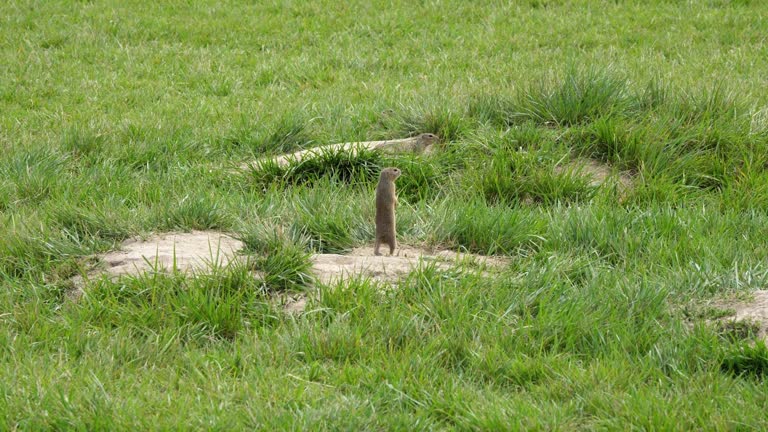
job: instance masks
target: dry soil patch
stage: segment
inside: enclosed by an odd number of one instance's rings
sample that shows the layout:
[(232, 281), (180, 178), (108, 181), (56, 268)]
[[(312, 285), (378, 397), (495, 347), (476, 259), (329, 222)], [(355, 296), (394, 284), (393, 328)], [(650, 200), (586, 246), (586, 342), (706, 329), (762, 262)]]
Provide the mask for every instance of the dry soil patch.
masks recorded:
[[(312, 271), (319, 281), (326, 284), (331, 284), (358, 276), (362, 276), (392, 286), (422, 265), (433, 265), (442, 270), (447, 270), (460, 264), (470, 264), (472, 269), (488, 274), (488, 270), (501, 267), (509, 263), (509, 259), (491, 257), (445, 250), (435, 250), (410, 246), (401, 246), (393, 256), (386, 255), (374, 256), (372, 245), (354, 249), (348, 254), (316, 254), (312, 256), (313, 266)], [(302, 313), (306, 308), (308, 301), (307, 293), (283, 297), (282, 302), (285, 311), (291, 314)]]
[[(95, 273), (104, 273), (115, 276), (126, 275), (136, 275), (153, 270), (204, 271), (214, 266), (225, 266), (241, 257), (238, 253), (244, 246), (242, 242), (224, 233), (212, 231), (194, 231), (187, 233), (163, 233), (144, 238), (133, 238), (122, 243), (120, 249), (97, 256), (101, 264), (95, 269)], [(367, 246), (354, 249), (348, 254), (316, 254), (312, 256), (313, 272), (321, 282), (328, 283), (353, 276), (362, 275), (383, 281), (394, 281), (407, 274), (422, 263), (435, 263), (438, 267), (446, 269), (459, 263), (472, 263), (480, 265), (497, 266), (507, 262), (503, 259), (445, 250), (437, 250), (407, 246), (401, 246), (394, 256), (384, 255), (374, 256), (372, 246)]]
[[(90, 279), (106, 275), (110, 277), (135, 276), (148, 272), (176, 270), (183, 272), (204, 272), (215, 266), (225, 266), (244, 257), (238, 252), (245, 246), (242, 242), (224, 233), (212, 231), (194, 231), (187, 233), (163, 233), (144, 238), (133, 238), (122, 243), (120, 249), (97, 256), (99, 263), (89, 274)], [(469, 268), (484, 272), (507, 263), (506, 259), (445, 250), (435, 250), (402, 245), (394, 256), (374, 256), (372, 245), (352, 250), (349, 254), (316, 254), (312, 256), (312, 272), (320, 282), (328, 284), (335, 283), (353, 277), (361, 276), (389, 284), (394, 284), (421, 265), (431, 263), (441, 269), (446, 270), (461, 264), (469, 264)], [(306, 295), (299, 294), (285, 297), (284, 308), (289, 314), (303, 311), (307, 302)], [(73, 280), (79, 291), (72, 295), (79, 296), (85, 283), (82, 278), (78, 277)]]
[(608, 182), (615, 181), (621, 190), (627, 190), (633, 186), (633, 179), (628, 173), (624, 172), (614, 173), (614, 171), (610, 166), (591, 159), (577, 159), (569, 163), (555, 168), (555, 173), (572, 172), (578, 175), (588, 178), (591, 186), (597, 187)]
[(746, 321), (751, 322), (759, 326), (759, 331), (758, 336), (768, 342), (768, 290), (758, 290), (751, 293), (752, 299), (748, 301), (741, 301), (724, 305), (726, 308), (735, 310), (735, 314), (725, 319), (739, 322)]
[(420, 265), (432, 263), (440, 269), (448, 269), (460, 263), (472, 263), (489, 266), (499, 266), (507, 262), (503, 259), (445, 250), (437, 250), (423, 249), (410, 246), (403, 246), (397, 250), (393, 256), (386, 255), (374, 256), (372, 246), (367, 246), (354, 249), (348, 254), (317, 254), (313, 256), (313, 272), (322, 283), (332, 283), (357, 275), (363, 275), (379, 281), (392, 283), (406, 276)]
[(223, 233), (210, 231), (193, 231), (188, 233), (167, 233), (155, 235), (145, 239), (137, 238), (130, 239), (122, 244), (120, 250), (110, 252), (99, 256), (104, 265), (106, 273), (117, 276), (128, 274), (135, 275), (156, 269), (183, 271), (201, 271), (209, 269), (213, 266), (225, 266), (236, 259), (236, 254), (245, 244)]

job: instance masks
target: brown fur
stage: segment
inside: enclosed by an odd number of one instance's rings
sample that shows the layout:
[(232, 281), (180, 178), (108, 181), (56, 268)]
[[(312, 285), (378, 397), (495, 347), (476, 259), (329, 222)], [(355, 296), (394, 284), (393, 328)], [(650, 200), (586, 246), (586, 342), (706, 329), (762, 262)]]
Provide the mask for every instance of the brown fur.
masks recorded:
[(430, 133), (423, 133), (415, 137), (399, 140), (404, 142), (396, 144), (385, 143), (377, 146), (376, 149), (389, 152), (410, 152), (418, 154), (424, 153), (426, 151), (431, 148), (431, 146), (439, 141), (439, 137), (437, 135)]
[(423, 153), (433, 145), (439, 141), (439, 137), (437, 135), (430, 133), (422, 133), (416, 137), (417, 139), (416, 143), (414, 146), (413, 151), (419, 153)]
[(383, 168), (380, 175), (380, 179), (376, 189), (375, 241), (374, 250), (374, 255), (380, 255), (379, 249), (382, 242), (389, 245), (390, 249), (390, 255), (392, 255), (397, 247), (396, 236), (395, 211), (397, 204), (395, 181), (401, 174), (400, 169), (393, 167)]

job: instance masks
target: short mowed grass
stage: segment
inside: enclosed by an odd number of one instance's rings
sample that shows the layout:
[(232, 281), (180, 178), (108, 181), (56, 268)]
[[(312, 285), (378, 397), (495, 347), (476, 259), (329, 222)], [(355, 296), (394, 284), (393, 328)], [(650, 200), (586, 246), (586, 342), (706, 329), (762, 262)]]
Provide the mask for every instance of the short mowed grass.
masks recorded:
[[(11, 1), (0, 4), (0, 219), (0, 430), (290, 429), (295, 430), (708, 430), (768, 429), (768, 350), (753, 326), (712, 323), (729, 312), (714, 305), (768, 285), (768, 56), (766, 8), (760, 1), (697, 0), (691, 1), (350, 2), (192, 2)], [(398, 241), (507, 257), (509, 264), (494, 272), (443, 271), (425, 263), (393, 290), (361, 277), (327, 287), (314, 281), (309, 258), (315, 252), (342, 253), (373, 242), (373, 193), (380, 167), (399, 166)], [(152, 272), (135, 278), (93, 280), (79, 302), (70, 300), (71, 278), (89, 270), (94, 256), (137, 234), (194, 229), (227, 231), (245, 242), (247, 259), (194, 275)], [(430, 155), (327, 152), (317, 159), (282, 167), (237, 170), (245, 161), (323, 144), (410, 136), (423, 132), (439, 133), (443, 140)], [(597, 187), (569, 164), (590, 159), (632, 179), (629, 187), (609, 181)], [(308, 308), (300, 315), (286, 314), (277, 298), (308, 292)]]

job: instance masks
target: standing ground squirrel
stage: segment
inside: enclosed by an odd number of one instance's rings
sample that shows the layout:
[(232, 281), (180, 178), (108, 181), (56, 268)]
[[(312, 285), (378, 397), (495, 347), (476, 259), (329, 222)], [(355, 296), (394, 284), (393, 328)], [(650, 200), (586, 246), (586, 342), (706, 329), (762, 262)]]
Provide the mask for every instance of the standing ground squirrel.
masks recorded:
[(376, 189), (375, 240), (374, 251), (374, 255), (381, 255), (379, 251), (381, 243), (385, 243), (389, 245), (390, 249), (390, 255), (392, 255), (397, 246), (396, 237), (395, 210), (398, 202), (396, 194), (395, 181), (401, 174), (400, 169), (393, 167), (383, 168), (380, 175), (380, 179)]

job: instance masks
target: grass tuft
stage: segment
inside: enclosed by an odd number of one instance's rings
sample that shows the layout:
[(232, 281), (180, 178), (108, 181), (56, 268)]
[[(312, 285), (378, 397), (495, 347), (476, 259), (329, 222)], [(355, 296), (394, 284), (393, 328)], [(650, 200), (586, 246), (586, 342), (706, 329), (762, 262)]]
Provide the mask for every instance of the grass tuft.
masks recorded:
[(556, 172), (553, 162), (542, 163), (539, 156), (532, 152), (498, 152), (492, 159), (487, 169), (477, 173), (476, 188), (481, 191), (487, 202), (494, 204), (542, 203), (546, 204), (565, 203), (576, 203), (582, 201), (588, 201), (594, 194), (595, 188), (590, 185), (589, 179), (577, 172), (566, 170)]
[(746, 340), (753, 340), (759, 333), (760, 328), (759, 324), (748, 321), (725, 320), (717, 323), (717, 333), (723, 338), (732, 342), (736, 342)]
[(106, 214), (103, 209), (88, 210), (74, 207), (73, 205), (61, 204), (56, 207), (52, 212), (52, 216), (55, 222), (64, 230), (77, 236), (78, 238), (85, 239), (90, 237), (97, 238), (113, 242), (122, 240), (130, 236), (131, 231), (125, 222), (121, 220), (113, 214)]
[(510, 114), (516, 112), (514, 100), (510, 97), (502, 96), (498, 94), (485, 94), (474, 96), (468, 104), (467, 115), (482, 123), (487, 123), (495, 127), (506, 127), (510, 125)]
[(16, 204), (29, 203), (39, 203), (44, 201), (52, 195), (59, 194), (62, 187), (62, 183), (66, 176), (64, 168), (67, 159), (54, 150), (42, 148), (26, 149), (12, 155), (0, 168), (1, 175), (12, 187), (12, 199)]
[(259, 157), (268, 154), (278, 154), (285, 153), (305, 148), (311, 147), (315, 141), (309, 131), (308, 121), (303, 116), (296, 114), (288, 114), (281, 118), (270, 131), (263, 136), (253, 141), (246, 143), (255, 156)]
[(187, 195), (180, 200), (176, 206), (163, 208), (157, 217), (162, 227), (166, 229), (198, 230), (213, 229), (228, 229), (231, 225), (230, 217), (215, 200), (202, 196), (191, 196)]
[(344, 183), (369, 182), (378, 177), (382, 161), (381, 155), (377, 152), (362, 148), (358, 148), (353, 152), (346, 149), (326, 149), (318, 150), (318, 155), (299, 161), (290, 161), (289, 165), (284, 167), (280, 166), (273, 160), (268, 160), (252, 168), (249, 172), (249, 179), (255, 184), (262, 187), (272, 184), (278, 184), (284, 186), (310, 186), (322, 179), (328, 179)]
[[(570, 68), (559, 81), (552, 82), (542, 81), (527, 86), (512, 96), (498, 95), (485, 95), (476, 97), (470, 102), (468, 113), (477, 119), (497, 126), (502, 125), (510, 126), (532, 121), (539, 125), (566, 127), (588, 123), (602, 117), (628, 114), (634, 100), (627, 90), (627, 81), (611, 70), (594, 68), (581, 70), (576, 68)], [(653, 104), (656, 100), (646, 101), (645, 104)], [(653, 94), (644, 97), (654, 98)]]
[(62, 149), (69, 152), (74, 160), (87, 160), (93, 162), (102, 152), (107, 145), (107, 137), (103, 134), (96, 131), (79, 129), (80, 128), (72, 128), (64, 134), (61, 145)]
[(380, 121), (385, 129), (391, 131), (393, 136), (415, 136), (421, 133), (432, 133), (438, 135), (443, 142), (449, 142), (459, 140), (468, 133), (470, 126), (465, 118), (457, 113), (443, 107), (436, 108), (424, 107), (408, 107), (399, 112), (388, 110), (381, 117)]
[(378, 179), (381, 169), (390, 166), (397, 167), (401, 170), (402, 174), (396, 181), (396, 187), (398, 199), (408, 203), (413, 203), (434, 198), (441, 191), (441, 187), (446, 177), (446, 170), (441, 170), (439, 166), (431, 161), (428, 157), (415, 155), (404, 155), (395, 157), (386, 157), (381, 160), (379, 170), (374, 172), (374, 176), (370, 178), (371, 185), (378, 184)]
[(94, 245), (87, 239), (82, 239), (65, 231), (52, 231), (35, 224), (39, 221), (30, 220), (23, 223), (13, 222), (5, 226), (6, 230), (4, 235), (0, 238), (0, 277), (13, 279), (17, 278), (35, 280), (48, 275), (51, 280), (72, 276), (77, 272), (75, 260), (89, 251)]
[(311, 190), (294, 197), (293, 207), (294, 219), (290, 226), (290, 230), (308, 238), (310, 248), (315, 251), (325, 253), (340, 253), (348, 251), (362, 241), (373, 236), (370, 225), (363, 217), (363, 203), (368, 202), (373, 206), (373, 197), (364, 200), (359, 194), (338, 195), (335, 201), (329, 200), (327, 195), (319, 190)]
[(498, 254), (515, 254), (522, 253), (526, 250), (535, 249), (542, 239), (544, 224), (527, 211), (515, 210), (505, 206), (491, 206), (481, 201), (476, 200), (467, 202), (444, 201), (436, 211), (435, 241), (456, 248), (461, 248), (472, 252), (489, 255)]
[(75, 323), (83, 321), (100, 328), (115, 329), (135, 329), (143, 333), (148, 333), (175, 330), (182, 340), (204, 344), (217, 339), (232, 340), (241, 332), (247, 329), (274, 323), (276, 319), (264, 299), (262, 289), (246, 263), (236, 263), (221, 267), (216, 267), (193, 276), (180, 273), (167, 274), (157, 270), (135, 277), (122, 277), (118, 282), (103, 278), (90, 286), (79, 307), (72, 310), (71, 318)]
[(311, 272), (312, 263), (310, 259), (312, 254), (308, 252), (308, 239), (299, 235), (286, 235), (281, 227), (277, 227), (266, 224), (263, 224), (248, 228), (240, 237), (249, 251), (256, 253), (256, 257), (253, 260), (253, 267), (261, 273), (267, 292), (280, 292), (290, 290), (303, 290), (314, 284), (314, 278)]
[(509, 122), (513, 124), (529, 120), (545, 125), (570, 126), (587, 123), (608, 115), (621, 115), (626, 113), (630, 103), (630, 98), (626, 92), (627, 86), (625, 80), (617, 77), (609, 70), (588, 69), (584, 71), (570, 69), (560, 83), (554, 84), (540, 83), (529, 87), (519, 95), (515, 112), (509, 113)]
[(768, 371), (768, 349), (764, 341), (756, 341), (754, 345), (746, 344), (739, 344), (734, 346), (726, 351), (721, 362), (720, 367), (721, 371), (738, 376), (744, 376), (762, 379)]

